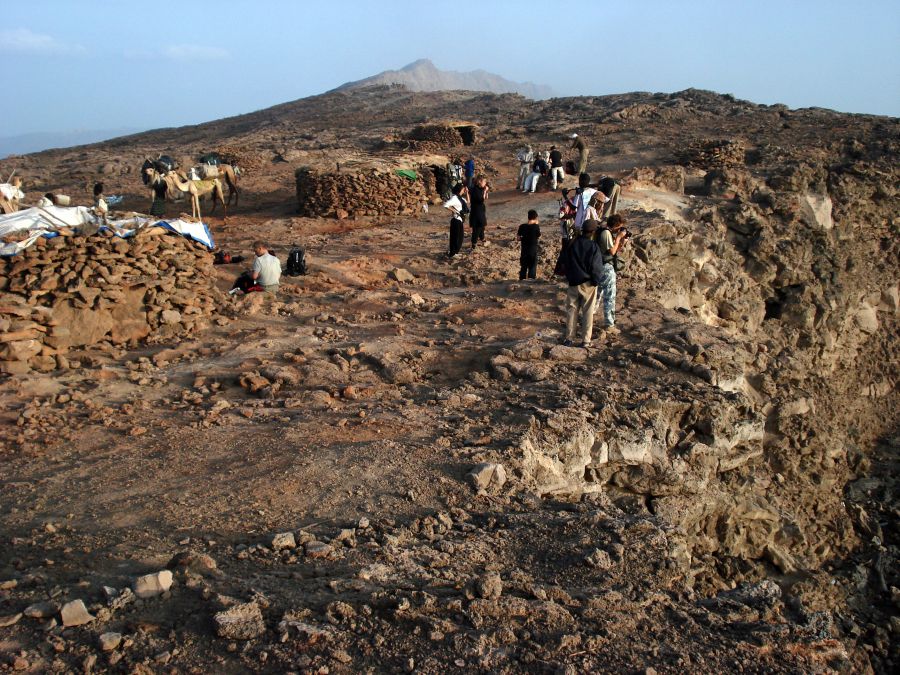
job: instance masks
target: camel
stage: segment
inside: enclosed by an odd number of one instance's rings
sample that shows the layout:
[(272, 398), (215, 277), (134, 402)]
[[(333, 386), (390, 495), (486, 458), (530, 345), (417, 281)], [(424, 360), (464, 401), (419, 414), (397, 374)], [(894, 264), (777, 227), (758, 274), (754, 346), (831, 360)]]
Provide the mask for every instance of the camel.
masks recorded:
[(147, 185), (156, 186), (164, 182), (167, 187), (167, 194), (173, 194), (178, 191), (191, 195), (192, 204), (192, 216), (201, 221), (200, 198), (210, 193), (213, 200), (213, 208), (211, 212), (215, 213), (216, 199), (223, 204), (224, 214), (224, 222), (227, 222), (227, 205), (225, 201), (221, 182), (217, 179), (199, 180), (191, 180), (175, 171), (162, 175), (153, 167), (146, 167), (143, 172), (147, 180)]
[(235, 207), (238, 207), (239, 193), (237, 185), (237, 177), (238, 173), (232, 165), (228, 164), (218, 164), (219, 178), (224, 178), (224, 182), (227, 184), (229, 191), (227, 205), (231, 205), (232, 196), (235, 198)]

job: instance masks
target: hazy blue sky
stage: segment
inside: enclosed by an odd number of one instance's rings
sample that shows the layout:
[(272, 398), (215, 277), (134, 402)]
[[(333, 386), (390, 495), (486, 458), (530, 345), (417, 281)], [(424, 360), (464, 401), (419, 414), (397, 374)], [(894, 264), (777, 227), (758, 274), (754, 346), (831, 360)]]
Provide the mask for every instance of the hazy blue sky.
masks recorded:
[(308, 96), (426, 57), (445, 70), (485, 69), (509, 79), (551, 85), (559, 95), (594, 95), (632, 91), (675, 91), (689, 87), (709, 89), (762, 103), (784, 103), (792, 107), (819, 106), (850, 112), (900, 115), (900, 1), (896, 0), (604, 0), (558, 3), (548, 0), (458, 2), (330, 0), (312, 2), (207, 0), (129, 2), (10, 0), (1, 3), (0, 56), (4, 65), (0, 136), (79, 129), (155, 128), (206, 121)]

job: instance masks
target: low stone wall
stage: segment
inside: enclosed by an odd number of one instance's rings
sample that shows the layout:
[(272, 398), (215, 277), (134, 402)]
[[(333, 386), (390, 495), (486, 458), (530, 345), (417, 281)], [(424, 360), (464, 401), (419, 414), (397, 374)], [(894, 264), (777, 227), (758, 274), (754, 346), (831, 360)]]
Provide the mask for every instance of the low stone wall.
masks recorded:
[(66, 355), (70, 349), (106, 342), (117, 345), (132, 343), (148, 338), (164, 338), (193, 332), (205, 326), (207, 317), (213, 312), (219, 292), (215, 287), (211, 254), (202, 246), (158, 228), (150, 228), (129, 239), (101, 235), (85, 236), (61, 236), (50, 240), (41, 239), (33, 246), (15, 257), (0, 260), (0, 373), (23, 374), (33, 368), (42, 371), (68, 367)]
[(341, 218), (386, 215), (409, 215), (421, 212), (422, 206), (436, 198), (434, 176), (429, 168), (418, 171), (419, 176), (415, 181), (388, 171), (373, 169), (355, 172), (325, 173), (302, 168), (295, 172), (299, 215), (311, 217), (332, 217)]

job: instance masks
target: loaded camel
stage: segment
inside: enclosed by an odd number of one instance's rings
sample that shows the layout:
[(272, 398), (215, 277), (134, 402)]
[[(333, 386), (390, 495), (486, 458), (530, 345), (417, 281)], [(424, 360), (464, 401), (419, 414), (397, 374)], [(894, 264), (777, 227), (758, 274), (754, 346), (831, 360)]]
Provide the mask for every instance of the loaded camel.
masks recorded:
[(224, 222), (227, 222), (227, 208), (221, 183), (217, 178), (202, 180), (189, 180), (175, 171), (171, 171), (164, 175), (159, 172), (156, 168), (151, 166), (144, 169), (143, 173), (147, 183), (152, 189), (165, 184), (167, 194), (173, 194), (177, 192), (182, 192), (190, 195), (192, 202), (192, 217), (201, 220), (200, 203), (200, 198), (210, 193), (213, 200), (213, 207), (211, 213), (215, 213), (216, 199), (223, 204), (224, 214)]
[(231, 205), (232, 196), (235, 200), (235, 207), (237, 207), (239, 198), (239, 191), (237, 185), (237, 172), (231, 164), (220, 164), (218, 166), (219, 177), (223, 178), (228, 187), (229, 192), (228, 196), (227, 205)]

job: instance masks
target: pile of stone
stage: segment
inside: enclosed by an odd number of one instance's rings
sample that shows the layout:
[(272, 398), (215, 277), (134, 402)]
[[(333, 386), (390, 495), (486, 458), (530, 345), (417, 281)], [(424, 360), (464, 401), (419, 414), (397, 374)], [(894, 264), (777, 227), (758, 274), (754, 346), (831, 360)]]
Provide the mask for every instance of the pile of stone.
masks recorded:
[(69, 366), (66, 355), (70, 349), (104, 343), (122, 345), (149, 338), (163, 339), (193, 332), (205, 326), (207, 317), (214, 311), (219, 291), (215, 288), (211, 254), (201, 245), (159, 228), (147, 228), (128, 240), (106, 234), (62, 236), (40, 240), (17, 256), (0, 260), (0, 373), (23, 374), (33, 369), (45, 372)]
[(685, 165), (705, 169), (735, 167), (744, 167), (746, 157), (746, 149), (740, 141), (726, 140), (704, 140), (690, 144), (679, 156), (679, 161)]
[(432, 124), (430, 125), (421, 125), (413, 129), (409, 135), (409, 140), (421, 143), (426, 143), (435, 148), (440, 148), (453, 147), (463, 145), (463, 138), (459, 130), (455, 127), (447, 125)]
[(418, 177), (413, 180), (392, 171), (373, 169), (350, 172), (320, 172), (303, 167), (295, 172), (298, 211), (301, 215), (311, 217), (332, 217), (341, 219), (365, 216), (392, 215), (409, 215), (420, 212), (424, 205), (436, 198), (434, 177), (429, 168), (418, 172)]
[(225, 145), (220, 145), (217, 150), (222, 158), (228, 163), (238, 166), (243, 172), (259, 170), (267, 163), (261, 153), (253, 151), (243, 146)]

